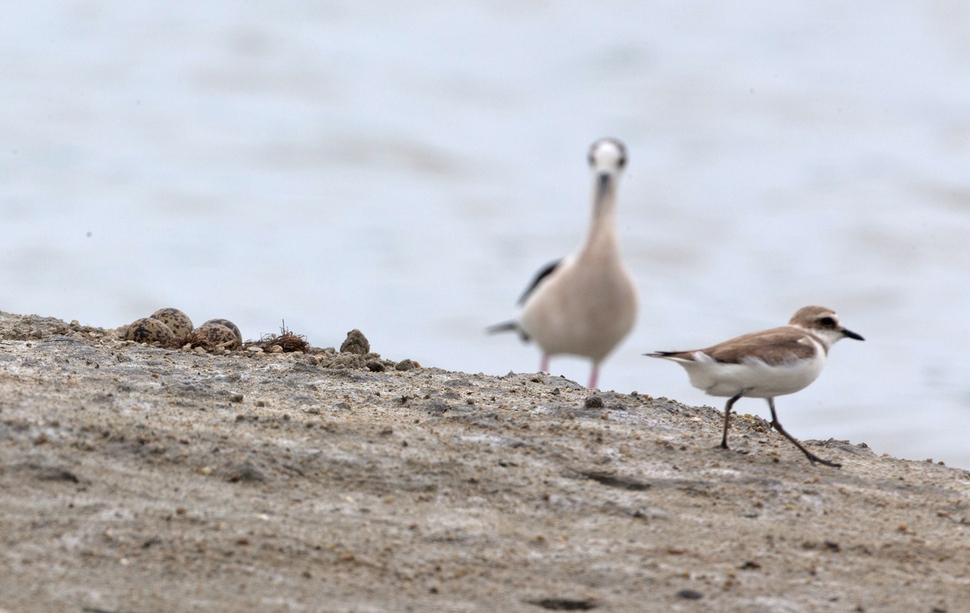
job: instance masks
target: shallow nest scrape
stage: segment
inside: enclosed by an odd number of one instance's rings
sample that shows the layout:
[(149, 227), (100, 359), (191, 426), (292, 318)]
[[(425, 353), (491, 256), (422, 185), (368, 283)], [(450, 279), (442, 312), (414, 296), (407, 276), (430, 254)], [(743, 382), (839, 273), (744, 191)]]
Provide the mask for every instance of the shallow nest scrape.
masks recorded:
[(201, 347), (209, 351), (221, 348), (210, 340), (206, 335), (194, 329), (193, 331), (183, 336), (177, 337), (165, 343), (153, 343), (153, 345), (168, 349), (180, 349), (188, 345), (193, 349)]
[(250, 347), (259, 347), (265, 351), (269, 351), (275, 345), (281, 346), (283, 352), (297, 352), (310, 353), (312, 348), (310, 344), (306, 341), (306, 336), (296, 334), (286, 328), (284, 324), (281, 328), (279, 335), (275, 334), (265, 334), (261, 336), (259, 341), (249, 341), (243, 344), (242, 349), (246, 350)]

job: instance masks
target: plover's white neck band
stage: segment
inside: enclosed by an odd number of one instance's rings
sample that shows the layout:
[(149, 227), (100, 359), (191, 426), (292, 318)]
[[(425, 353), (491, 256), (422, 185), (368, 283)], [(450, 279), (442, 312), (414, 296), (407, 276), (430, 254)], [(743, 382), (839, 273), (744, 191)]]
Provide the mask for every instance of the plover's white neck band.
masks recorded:
[(817, 331), (802, 327), (793, 325), (792, 327), (806, 334), (814, 341), (815, 341), (822, 350), (826, 356), (831, 348), (833, 341), (818, 333)]

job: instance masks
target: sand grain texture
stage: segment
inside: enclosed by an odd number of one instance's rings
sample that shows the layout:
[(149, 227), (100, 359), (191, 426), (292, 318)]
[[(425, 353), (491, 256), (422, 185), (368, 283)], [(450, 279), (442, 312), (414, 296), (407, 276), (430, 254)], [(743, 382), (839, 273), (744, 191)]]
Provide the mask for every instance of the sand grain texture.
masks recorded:
[(0, 610), (135, 613), (158, 611), (537, 611), (549, 610), (798, 612), (803, 611), (970, 611), (970, 472), (938, 465), (876, 456), (867, 447), (832, 441), (808, 443), (817, 454), (843, 462), (842, 470), (814, 466), (761, 419), (739, 417), (732, 428), (732, 451), (719, 450), (721, 411), (642, 396), (603, 393), (588, 403), (589, 391), (563, 378), (528, 374), (496, 377), (426, 369), (371, 371), (359, 361), (324, 369), (310, 356), (242, 351), (219, 357), (122, 343), (113, 332), (47, 318), (0, 314)]

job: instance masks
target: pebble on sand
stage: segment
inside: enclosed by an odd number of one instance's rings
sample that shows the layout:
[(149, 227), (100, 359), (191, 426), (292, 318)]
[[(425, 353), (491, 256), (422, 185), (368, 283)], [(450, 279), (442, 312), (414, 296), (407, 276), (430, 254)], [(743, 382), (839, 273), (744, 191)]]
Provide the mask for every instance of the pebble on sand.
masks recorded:
[(360, 330), (354, 329), (347, 333), (347, 337), (341, 345), (340, 350), (341, 353), (350, 353), (362, 355), (370, 353), (370, 343)]

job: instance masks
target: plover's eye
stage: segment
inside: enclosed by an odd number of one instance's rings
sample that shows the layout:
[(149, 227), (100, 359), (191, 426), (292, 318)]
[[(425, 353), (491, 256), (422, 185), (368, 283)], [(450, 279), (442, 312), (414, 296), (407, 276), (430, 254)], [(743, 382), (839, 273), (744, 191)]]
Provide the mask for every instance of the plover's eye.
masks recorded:
[(820, 319), (819, 321), (823, 326), (828, 327), (834, 327), (836, 324), (835, 320), (831, 317), (827, 316)]
[(624, 167), (626, 163), (626, 158), (624, 157), (620, 157), (618, 161), (618, 166), (620, 169), (624, 168)]

